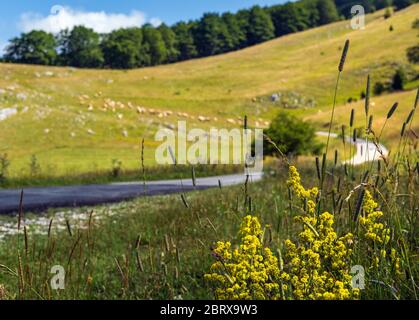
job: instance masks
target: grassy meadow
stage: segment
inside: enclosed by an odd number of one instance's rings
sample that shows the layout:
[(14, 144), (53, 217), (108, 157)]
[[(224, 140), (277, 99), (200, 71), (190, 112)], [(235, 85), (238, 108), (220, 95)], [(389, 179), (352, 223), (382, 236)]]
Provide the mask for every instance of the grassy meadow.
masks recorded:
[[(73, 209), (50, 210), (42, 215), (24, 214), (20, 231), (16, 232), (17, 217), (1, 217), (0, 226), (4, 233), (9, 232), (0, 245), (0, 285), (5, 299), (213, 299), (213, 289), (210, 283), (203, 278), (214, 262), (214, 253), (210, 251), (218, 241), (231, 241), (235, 247), (241, 241), (237, 235), (243, 217), (249, 213), (261, 221), (264, 232), (261, 240), (264, 246), (271, 248), (277, 257), (280, 252), (286, 252), (285, 239), (297, 239), (299, 233), (303, 230), (296, 217), (304, 212), (303, 206), (294, 196), (290, 197), (286, 182), (288, 177), (287, 166), (282, 162), (271, 166), (269, 176), (259, 183), (190, 193), (185, 196), (185, 202), (177, 195), (142, 198), (116, 204)], [(397, 273), (389, 259), (380, 259), (379, 268), (372, 266), (370, 260), (380, 248), (369, 248), (369, 253), (353, 257), (352, 265), (363, 265), (366, 269), (366, 284), (360, 295), (359, 299), (417, 299), (418, 264), (417, 239), (417, 195), (418, 173), (411, 171), (397, 177), (404, 182), (396, 187), (395, 178), (390, 172), (392, 167), (383, 165), (380, 172), (375, 164), (366, 184), (383, 205), (384, 216), (383, 223), (391, 229), (391, 241), (386, 249), (395, 248), (399, 258)], [(352, 220), (361, 194), (355, 188), (363, 172), (355, 168), (355, 179), (330, 163), (329, 168), (332, 173), (328, 176), (325, 186), (324, 209), (334, 214), (337, 234), (341, 235), (348, 229), (355, 234), (364, 232), (362, 228)], [(319, 185), (314, 164), (299, 160), (298, 165), (305, 187)], [(51, 290), (49, 282), (52, 276), (49, 269), (54, 265), (63, 265), (66, 273), (65, 290)], [(353, 243), (353, 250), (361, 249), (365, 243), (358, 240)], [(352, 189), (355, 193), (346, 200)]]
[[(138, 168), (141, 139), (145, 139), (145, 165), (155, 165), (154, 150), (157, 145), (153, 137), (158, 128), (175, 126), (178, 120), (187, 120), (188, 126), (206, 129), (210, 127), (229, 128), (241, 126), (244, 114), (248, 114), (250, 126), (266, 127), (271, 119), (283, 105), (293, 108), (296, 100), (298, 108), (290, 110), (303, 117), (315, 120), (321, 130), (327, 121), (333, 98), (326, 90), (333, 88), (335, 80), (334, 70), (345, 39), (351, 39), (351, 49), (337, 99), (343, 114), (349, 98), (359, 100), (367, 74), (371, 74), (372, 82), (389, 80), (396, 65), (406, 65), (405, 49), (416, 43), (416, 31), (410, 27), (418, 15), (419, 5), (414, 5), (384, 20), (383, 10), (367, 16), (366, 30), (352, 30), (347, 20), (284, 37), (233, 53), (169, 65), (128, 71), (94, 70), (0, 64), (0, 108), (17, 108), (18, 114), (1, 122), (0, 154), (7, 153), (10, 162), (9, 175), (12, 180), (24, 180), (29, 174), (31, 157), (35, 155), (42, 172), (48, 176), (43, 180), (75, 180), (74, 175), (94, 176), (111, 170), (113, 159), (122, 160), (122, 167), (128, 171)], [(385, 100), (399, 97), (378, 97), (377, 106), (384, 109), (389, 107)], [(269, 97), (274, 93), (281, 93), (284, 98), (281, 103), (273, 103)], [(415, 97), (413, 93), (401, 93), (401, 100), (408, 102)], [(409, 105), (400, 101), (399, 114), (408, 113)]]
[[(249, 116), (250, 126), (265, 127), (280, 107), (269, 100), (272, 93), (298, 93), (298, 97), (314, 101), (315, 105), (296, 108), (292, 112), (316, 125), (319, 131), (340, 132), (341, 125), (349, 126), (350, 110), (355, 109), (355, 127), (364, 127), (372, 114), (374, 123), (365, 133), (371, 143), (383, 143), (392, 153), (378, 162), (342, 165), (333, 158), (336, 149), (341, 160), (350, 158), (354, 151), (343, 145), (341, 138), (331, 139), (328, 152), (316, 162), (313, 157), (282, 158), (266, 162), (264, 179), (259, 182), (176, 195), (141, 198), (114, 204), (77, 208), (52, 209), (41, 214), (20, 211), (17, 216), (0, 216), (0, 299), (265, 299), (282, 300), (305, 299), (418, 299), (419, 266), (418, 261), (418, 191), (419, 177), (416, 112), (419, 94), (415, 83), (410, 83), (407, 90), (379, 96), (369, 96), (369, 109), (359, 95), (365, 88), (367, 74), (371, 74), (372, 81), (386, 81), (391, 77), (395, 64), (407, 64), (404, 51), (418, 40), (411, 24), (419, 14), (419, 5), (414, 5), (385, 20), (382, 11), (368, 16), (366, 30), (352, 31), (344, 21), (285, 37), (234, 53), (176, 64), (130, 71), (102, 71), (1, 64), (0, 88), (10, 86), (0, 97), (2, 106), (17, 106), (19, 114), (1, 122), (0, 151), (9, 153), (11, 177), (24, 177), (32, 154), (36, 154), (39, 164), (60, 177), (74, 173), (80, 175), (109, 170), (112, 159), (121, 159), (129, 180), (136, 177), (141, 155), (141, 138), (145, 139), (145, 163), (147, 170), (154, 170), (153, 134), (157, 128), (170, 125), (178, 119), (188, 119), (188, 125), (206, 128), (241, 126), (244, 114)], [(343, 45), (348, 37), (351, 43), (337, 92), (337, 105), (333, 106), (333, 92)], [(65, 290), (52, 290), (50, 267), (55, 265), (64, 266), (65, 274)], [(191, 178), (190, 168), (167, 167), (162, 176)], [(362, 267), (365, 273), (361, 290), (353, 284), (353, 267)], [(200, 175), (230, 168), (201, 168)], [(389, 117), (387, 112), (396, 101), (399, 108)], [(375, 139), (388, 119), (379, 141)], [(147, 177), (161, 175), (158, 170)], [(335, 117), (331, 122), (332, 107)]]

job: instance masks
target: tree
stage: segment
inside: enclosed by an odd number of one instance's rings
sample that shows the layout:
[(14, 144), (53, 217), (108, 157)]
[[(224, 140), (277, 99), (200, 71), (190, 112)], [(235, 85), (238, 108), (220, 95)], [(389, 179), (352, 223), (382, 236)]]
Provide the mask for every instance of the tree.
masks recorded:
[(31, 32), (23, 34), (19, 37), (13, 38), (10, 43), (6, 48), (6, 53), (4, 57), (6, 61), (31, 64), (50, 65), (54, 64), (57, 57), (56, 46), (56, 42), (54, 37), (52, 34), (42, 31), (31, 31)]
[[(315, 129), (311, 124), (301, 120), (298, 118), (286, 112), (282, 111), (275, 118), (266, 132), (267, 137), (273, 141), (281, 151), (283, 153), (287, 155), (301, 155), (311, 153), (319, 154), (323, 145), (315, 141)], [(274, 155), (279, 154), (277, 150), (270, 142), (264, 142), (264, 155)]]
[(149, 65), (158, 65), (163, 63), (167, 61), (167, 52), (163, 38), (159, 30), (155, 28), (152, 25), (148, 24), (143, 27), (144, 45), (149, 55)]
[(87, 28), (83, 26), (76, 26), (69, 32), (61, 34), (62, 38), (59, 40), (62, 47), (62, 57), (66, 64), (71, 66), (78, 67), (96, 68), (103, 66), (104, 60), (103, 53), (100, 47), (100, 36), (92, 29)]
[[(391, 5), (391, 0), (334, 0), (334, 2), (337, 8), (338, 13), (348, 18), (352, 16), (351, 12), (351, 8), (356, 5), (360, 5), (364, 8), (365, 12), (365, 13), (369, 13), (373, 12), (378, 9), (381, 9), (390, 5)], [(386, 4), (389, 3), (388, 5)]]
[(415, 2), (412, 0), (393, 0), (393, 5), (399, 10), (403, 9), (413, 4)]
[(275, 29), (275, 35), (280, 36), (300, 31), (305, 30), (308, 26), (309, 21), (315, 19), (315, 22), (309, 22), (317, 25), (318, 16), (316, 7), (316, 11), (311, 13), (311, 19), (307, 12), (303, 12), (303, 7), (293, 3), (286, 3), (285, 5), (280, 5), (274, 7), (270, 10), (272, 19)]
[(398, 68), (395, 73), (392, 80), (392, 89), (397, 91), (398, 90), (403, 90), (406, 80), (407, 80), (405, 72), (403, 68)]
[(258, 6), (254, 6), (249, 13), (249, 22), (247, 38), (248, 40), (248, 45), (252, 45), (267, 41), (275, 37), (275, 28), (272, 21), (271, 17), (268, 13)]
[(163, 23), (158, 28), (159, 31), (161, 35), (165, 45), (167, 53), (167, 62), (174, 62), (178, 61), (179, 57), (179, 51), (177, 45), (177, 38), (175, 32), (169, 27)]
[(227, 29), (227, 31), (231, 40), (226, 44), (230, 45), (225, 47), (228, 51), (232, 50), (236, 50), (245, 47), (247, 40), (246, 30), (246, 26), (243, 26), (241, 22), (242, 22), (238, 17), (238, 16), (231, 13), (224, 13), (221, 18)]
[(417, 64), (419, 63), (419, 45), (416, 45), (407, 49), (407, 56), (410, 63)]
[(200, 56), (208, 56), (217, 54), (225, 52), (230, 50), (233, 46), (233, 42), (231, 38), (226, 25), (217, 13), (206, 13), (201, 19), (197, 25), (194, 31), (194, 37), (197, 48)]
[(183, 22), (180, 22), (173, 26), (173, 31), (175, 32), (177, 41), (176, 42), (176, 48), (179, 53), (179, 60), (184, 60), (191, 59), (197, 56), (197, 51), (191, 29), (192, 23), (188, 24)]
[(331, 0), (317, 0), (317, 7), (319, 15), (319, 25), (322, 25), (337, 21), (339, 18), (338, 12), (335, 3)]
[(374, 6), (376, 10), (384, 9), (385, 8), (389, 8), (391, 6), (392, 2), (391, 0), (374, 0), (373, 3)]
[(105, 37), (102, 43), (102, 48), (106, 65), (112, 68), (127, 69), (138, 67), (144, 64), (142, 48), (142, 42), (143, 36), (140, 28), (130, 28), (128, 29), (121, 29), (114, 31)]

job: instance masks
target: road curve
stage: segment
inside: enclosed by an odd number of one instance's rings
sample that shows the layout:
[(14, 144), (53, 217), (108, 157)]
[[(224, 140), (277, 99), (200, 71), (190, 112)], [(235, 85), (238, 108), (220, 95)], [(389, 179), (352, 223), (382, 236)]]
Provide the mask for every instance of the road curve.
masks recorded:
[[(379, 160), (384, 156), (388, 156), (388, 149), (383, 145), (379, 143), (378, 148), (372, 141), (358, 138), (355, 143), (351, 137), (346, 137), (345, 140), (351, 144), (355, 145), (356, 151), (354, 157), (350, 159), (342, 162), (345, 164), (350, 164), (357, 165), (362, 164), (366, 162)], [(328, 136), (328, 132), (319, 131), (315, 133), (319, 136)], [(335, 133), (331, 133), (330, 136), (332, 138), (338, 138), (338, 135)]]
[[(25, 188), (23, 205), (26, 212), (42, 211), (49, 208), (58, 207), (78, 207), (86, 205), (93, 205), (117, 202), (143, 196), (163, 195), (219, 187), (219, 180), (222, 186), (228, 186), (241, 184), (245, 182), (246, 178), (245, 174), (230, 175), (200, 178), (196, 178), (196, 186), (194, 187), (191, 179), (177, 180), (167, 180), (146, 182), (145, 188), (143, 182), (111, 183), (113, 184), (54, 187), (47, 187)], [(21, 189), (5, 189), (0, 191), (0, 214), (6, 214), (18, 211), (20, 199)], [(248, 178), (252, 182), (262, 180), (263, 173), (254, 173)]]

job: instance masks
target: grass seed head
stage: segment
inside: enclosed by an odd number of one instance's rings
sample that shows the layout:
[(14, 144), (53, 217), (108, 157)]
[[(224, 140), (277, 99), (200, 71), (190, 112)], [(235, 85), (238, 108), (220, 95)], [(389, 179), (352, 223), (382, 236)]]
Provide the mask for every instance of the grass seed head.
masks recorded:
[(344, 68), (344, 66), (346, 59), (349, 48), (350, 41), (348, 40), (346, 40), (344, 48), (342, 52), (342, 55), (340, 61), (338, 70), (340, 71), (338, 72), (342, 72)]

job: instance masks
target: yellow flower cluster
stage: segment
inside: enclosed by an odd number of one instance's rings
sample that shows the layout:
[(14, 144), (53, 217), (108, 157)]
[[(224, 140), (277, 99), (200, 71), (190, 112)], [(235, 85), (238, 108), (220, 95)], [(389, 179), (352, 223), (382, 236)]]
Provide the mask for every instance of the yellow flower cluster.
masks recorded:
[[(364, 238), (370, 241), (372, 249), (372, 264), (374, 267), (378, 267), (380, 262), (388, 258), (396, 273), (396, 274), (401, 275), (400, 266), (400, 259), (395, 249), (389, 246), (391, 230), (385, 227), (384, 223), (380, 222), (384, 212), (377, 210), (378, 204), (373, 198), (370, 192), (366, 190), (363, 203), (363, 214), (358, 221), (364, 230)], [(389, 249), (390, 255), (386, 254)]]
[[(378, 210), (378, 204), (374, 200), (370, 192), (366, 191), (363, 203), (363, 213), (358, 220), (363, 232), (355, 239), (351, 232), (341, 237), (335, 232), (335, 216), (328, 212), (316, 214), (317, 205), (316, 198), (319, 192), (317, 188), (305, 189), (296, 167), (290, 166), (287, 183), (299, 200), (305, 204), (305, 213), (294, 218), (301, 228), (296, 241), (286, 240), (284, 262), (280, 254), (280, 261), (273, 255), (270, 249), (263, 246), (261, 238), (263, 238), (261, 226), (257, 218), (252, 216), (246, 216), (241, 224), (240, 233), (241, 244), (233, 250), (230, 242), (218, 242), (213, 252), (217, 260), (211, 267), (210, 273), (205, 275), (205, 279), (211, 282), (214, 286), (217, 299), (344, 299), (360, 299), (360, 290), (352, 287), (352, 276), (349, 272), (354, 259), (359, 254), (354, 254), (352, 250), (368, 250), (361, 254), (376, 268), (380, 262), (390, 262), (393, 269), (400, 276), (400, 259), (395, 248), (391, 247), (390, 236), (391, 232), (382, 221), (383, 212)], [(368, 241), (360, 241), (359, 236)]]
[(343, 237), (338, 238), (337, 234), (334, 229), (334, 216), (326, 211), (317, 218), (314, 214), (317, 205), (312, 199), (318, 195), (318, 188), (306, 189), (302, 186), (300, 175), (295, 167), (290, 166), (288, 184), (300, 200), (308, 199), (307, 206), (309, 215), (299, 216), (295, 220), (303, 225), (303, 230), (299, 234), (299, 245), (294, 244), (290, 239), (285, 242), (286, 252), (286, 257), (289, 262), (287, 266), (287, 272), (282, 272), (281, 279), (290, 283), (291, 295), (294, 299), (351, 299), (359, 297), (359, 290), (351, 288), (350, 259), (352, 252), (349, 246), (353, 241), (353, 235), (349, 233)]
[(303, 230), (299, 235), (299, 245), (294, 244), (290, 239), (285, 241), (287, 265), (287, 270), (281, 274), (281, 278), (291, 284), (291, 296), (295, 299), (351, 299), (359, 297), (359, 289), (352, 289), (351, 282), (352, 277), (349, 273), (350, 265), (350, 258), (352, 251), (348, 246), (352, 241), (353, 235), (349, 233), (343, 237), (338, 238), (333, 226), (334, 222), (334, 218), (332, 214), (325, 212), (319, 216), (319, 219), (308, 217), (298, 217), (297, 220), (303, 223)]
[(294, 190), (295, 194), (303, 201), (307, 201), (307, 212), (313, 214), (314, 214), (316, 205), (314, 200), (317, 196), (319, 191), (317, 187), (313, 187), (312, 189), (305, 189), (302, 185), (300, 175), (296, 167), (290, 165), (289, 170), (289, 178), (287, 181), (287, 185)]
[(278, 265), (278, 259), (274, 256), (269, 248), (264, 248), (260, 239), (262, 232), (261, 225), (256, 217), (246, 216), (243, 220), (240, 230), (241, 243), (239, 247), (233, 250), (230, 242), (217, 242), (216, 246), (213, 253), (218, 260), (211, 266), (209, 274), (205, 274), (204, 278), (214, 286), (216, 299), (228, 300), (269, 299), (280, 299), (280, 288), (277, 281), (280, 273)]
[(383, 211), (376, 211), (378, 204), (374, 200), (370, 192), (366, 190), (363, 205), (364, 215), (360, 217), (360, 222), (361, 226), (365, 229), (365, 238), (369, 239), (376, 243), (385, 245), (389, 242), (390, 238), (390, 229), (384, 227), (383, 223), (379, 222), (381, 217), (383, 216)]

